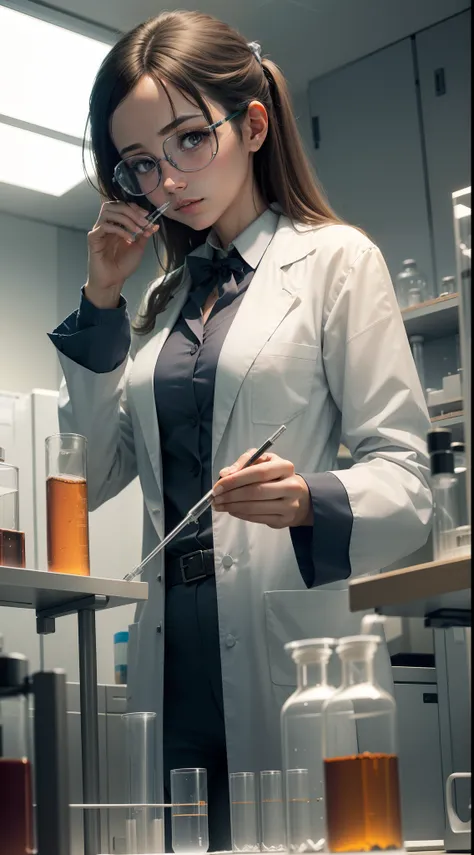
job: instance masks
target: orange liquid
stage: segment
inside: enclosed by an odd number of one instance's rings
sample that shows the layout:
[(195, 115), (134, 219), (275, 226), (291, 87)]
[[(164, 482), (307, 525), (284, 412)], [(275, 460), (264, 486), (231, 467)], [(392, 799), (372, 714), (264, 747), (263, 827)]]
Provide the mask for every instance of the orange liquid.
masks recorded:
[(33, 843), (31, 768), (29, 761), (25, 759), (12, 760), (0, 758), (0, 855), (30, 855), (34, 852)]
[(48, 569), (53, 572), (59, 572), (86, 576), (90, 576), (87, 486), (86, 481), (82, 479), (63, 478), (51, 477), (46, 481), (47, 506)]
[(395, 755), (367, 753), (347, 757), (324, 760), (326, 799), (326, 814), (328, 846), (331, 852), (367, 852), (373, 850), (403, 849), (398, 770), (398, 759)]
[(20, 568), (26, 568), (25, 553), (25, 536), (24, 532), (6, 529), (0, 529), (0, 566), (6, 566)]

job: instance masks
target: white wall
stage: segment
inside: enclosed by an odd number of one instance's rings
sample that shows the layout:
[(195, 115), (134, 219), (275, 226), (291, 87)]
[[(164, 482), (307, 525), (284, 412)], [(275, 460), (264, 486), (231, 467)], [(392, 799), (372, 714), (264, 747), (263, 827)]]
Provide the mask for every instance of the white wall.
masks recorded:
[(0, 213), (0, 390), (27, 392), (36, 386), (55, 388), (57, 377), (56, 355), (46, 335), (46, 331), (52, 329), (57, 318), (57, 262), (58, 228), (22, 219)]
[[(47, 336), (60, 322), (78, 306), (80, 290), (87, 277), (87, 233), (24, 219), (0, 212), (0, 391), (29, 392), (34, 388), (57, 389), (60, 380), (59, 365), (54, 347)], [(156, 276), (157, 263), (150, 243), (138, 272), (127, 283), (124, 291), (132, 315), (136, 310), (143, 292), (149, 282)]]

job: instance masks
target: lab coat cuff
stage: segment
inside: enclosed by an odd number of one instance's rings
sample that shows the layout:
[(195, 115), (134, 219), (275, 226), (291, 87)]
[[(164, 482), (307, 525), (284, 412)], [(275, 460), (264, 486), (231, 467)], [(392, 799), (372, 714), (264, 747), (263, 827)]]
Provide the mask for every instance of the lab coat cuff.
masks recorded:
[(76, 320), (77, 331), (96, 326), (100, 326), (109, 325), (115, 328), (120, 328), (124, 320), (128, 320), (127, 305), (125, 298), (121, 295), (118, 307), (114, 309), (100, 309), (87, 299), (83, 286), (81, 290), (81, 298)]
[(124, 362), (129, 351), (131, 341), (130, 324), (125, 301), (115, 310), (101, 310), (92, 305), (83, 294), (80, 308), (67, 317), (52, 333), (48, 334), (50, 339), (58, 350), (78, 365), (98, 374), (111, 372)]
[(310, 493), (313, 509), (313, 525), (290, 528), (290, 533), (295, 554), (302, 577), (308, 588), (327, 584), (347, 579), (351, 573), (349, 550), (353, 521), (353, 515), (348, 496), (343, 484), (332, 472), (322, 473), (298, 473), (305, 480)]

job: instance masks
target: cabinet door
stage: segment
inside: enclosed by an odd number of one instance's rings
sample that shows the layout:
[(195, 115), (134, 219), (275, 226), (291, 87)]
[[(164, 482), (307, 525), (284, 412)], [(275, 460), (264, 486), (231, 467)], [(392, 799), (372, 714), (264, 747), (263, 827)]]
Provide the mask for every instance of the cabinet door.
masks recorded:
[(470, 153), (470, 121), (471, 117), (470, 62), (471, 46), (470, 42), (471, 14), (468, 10), (416, 35), (416, 41), (429, 188), (432, 210), (433, 229), (438, 283), (446, 275), (456, 275), (451, 193), (471, 184)]
[(440, 840), (444, 839), (445, 819), (441, 764), (437, 693), (437, 684), (405, 683), (407, 684), (395, 684), (395, 696), (397, 707), (399, 742), (399, 758), (403, 828), (405, 840)]
[(422, 148), (415, 81), (412, 39), (406, 39), (383, 50), (311, 82), (309, 88), (311, 116), (319, 123), (320, 141), (314, 159), (318, 175), (334, 209), (345, 220), (364, 229), (381, 248), (393, 278), (398, 273), (405, 258), (415, 258), (429, 280), (433, 279), (432, 259), (423, 168)]

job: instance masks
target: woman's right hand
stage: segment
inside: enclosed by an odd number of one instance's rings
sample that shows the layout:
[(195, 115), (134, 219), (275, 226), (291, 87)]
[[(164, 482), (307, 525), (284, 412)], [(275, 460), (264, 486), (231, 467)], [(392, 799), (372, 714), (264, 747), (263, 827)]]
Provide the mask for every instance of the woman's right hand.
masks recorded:
[[(139, 265), (149, 238), (160, 229), (158, 225), (149, 225), (146, 219), (147, 211), (136, 204), (116, 201), (103, 201), (97, 222), (88, 234), (88, 249), (89, 253), (88, 278), (85, 288), (86, 298), (98, 308), (114, 308), (118, 306), (122, 289), (127, 278), (133, 274)], [(147, 225), (146, 230), (133, 241), (132, 234)]]

